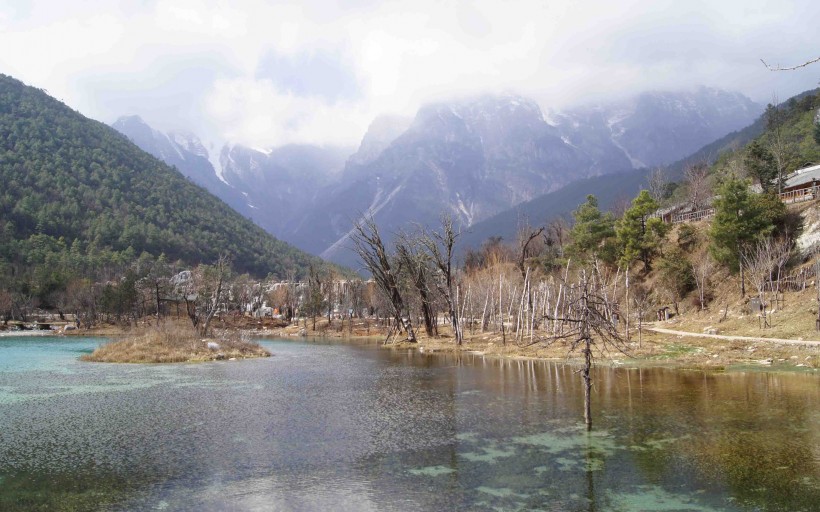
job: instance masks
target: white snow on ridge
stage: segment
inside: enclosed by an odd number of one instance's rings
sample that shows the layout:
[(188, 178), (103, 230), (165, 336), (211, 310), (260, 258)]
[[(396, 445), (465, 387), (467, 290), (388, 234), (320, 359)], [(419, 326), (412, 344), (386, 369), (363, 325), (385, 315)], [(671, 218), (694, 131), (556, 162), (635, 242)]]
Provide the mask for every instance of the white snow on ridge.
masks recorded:
[(468, 209), (457, 191), (456, 195), (457, 201), (456, 206), (458, 210), (464, 217), (467, 221), (467, 227), (472, 226), (474, 217), (472, 210), (472, 208), (468, 210)]
[[(213, 167), (218, 179), (227, 185), (233, 187), (224, 176), (224, 168), (221, 161), (222, 157), (221, 155), (225, 154), (230, 161), (232, 161), (230, 154), (233, 145), (229, 143), (225, 143), (221, 152), (211, 151), (208, 152), (208, 159)], [(212, 142), (211, 147), (217, 147)]]
[[(383, 188), (379, 186), (372, 202), (367, 211), (357, 222), (362, 222), (367, 218), (374, 218), (376, 214), (388, 204), (401, 190), (405, 184), (403, 179), (382, 201), (383, 192)], [(340, 249), (347, 240), (353, 235), (355, 228), (351, 228), (348, 232), (343, 235), (335, 242), (322, 252), (319, 256), (324, 259), (330, 259), (333, 254)]]
[(560, 137), (563, 143), (574, 148), (577, 148), (577, 146), (573, 144), (569, 138), (563, 135)]

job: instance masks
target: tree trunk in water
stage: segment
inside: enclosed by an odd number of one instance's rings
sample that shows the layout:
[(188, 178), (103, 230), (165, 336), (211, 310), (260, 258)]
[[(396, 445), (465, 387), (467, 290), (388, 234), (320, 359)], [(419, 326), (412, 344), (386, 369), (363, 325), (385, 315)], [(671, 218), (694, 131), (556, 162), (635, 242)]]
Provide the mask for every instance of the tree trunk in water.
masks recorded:
[(626, 329), (625, 332), (626, 340), (628, 341), (630, 340), (629, 325), (630, 327), (629, 318), (630, 311), (629, 304), (629, 266), (626, 266), (625, 279), (626, 299), (625, 297), (626, 305), (626, 312), (625, 325)]
[(583, 371), (584, 389), (584, 417), (586, 428), (589, 432), (592, 428), (591, 403), (591, 379), (592, 353), (589, 338), (585, 342), (584, 357), (585, 355), (585, 363)]

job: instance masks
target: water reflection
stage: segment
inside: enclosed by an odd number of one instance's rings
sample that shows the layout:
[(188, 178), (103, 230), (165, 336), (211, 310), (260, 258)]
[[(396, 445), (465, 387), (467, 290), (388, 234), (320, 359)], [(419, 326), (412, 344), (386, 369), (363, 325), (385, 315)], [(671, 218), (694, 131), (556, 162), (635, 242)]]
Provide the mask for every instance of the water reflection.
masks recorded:
[[(469, 354), (431, 354), (318, 342), (269, 342), (275, 357), (256, 361), (160, 366), (94, 365), (76, 362), (76, 350), (90, 350), (96, 342), (67, 340), (22, 344), (0, 340), (0, 403), (0, 509), (73, 508), (207, 510), (440, 510), (444, 509), (567, 510), (810, 510), (820, 501), (820, 377), (811, 374), (711, 373), (651, 369), (597, 368), (593, 401), (596, 429), (588, 434), (582, 426), (582, 382), (572, 366), (534, 361), (493, 359)], [(47, 363), (20, 371), (3, 366), (2, 361), (40, 354)]]

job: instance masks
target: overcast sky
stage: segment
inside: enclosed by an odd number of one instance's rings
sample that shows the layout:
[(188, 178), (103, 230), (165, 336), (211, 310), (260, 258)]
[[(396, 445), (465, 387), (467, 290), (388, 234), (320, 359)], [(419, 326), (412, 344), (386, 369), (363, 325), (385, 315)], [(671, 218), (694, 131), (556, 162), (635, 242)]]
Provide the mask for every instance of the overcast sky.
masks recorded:
[(43, 89), (87, 116), (109, 123), (124, 114), (139, 114), (157, 129), (187, 129), (213, 141), (234, 141), (254, 147), (271, 147), (293, 142), (356, 145), (373, 117), (381, 113), (413, 114), (423, 102), (485, 92), (512, 91), (535, 98), (545, 111), (652, 89), (679, 89), (704, 85), (739, 91), (764, 104), (776, 94), (782, 99), (819, 85), (820, 63), (799, 71), (774, 73), (765, 69), (759, 59), (788, 66), (820, 56), (820, 0), (778, 1), (738, 0), (475, 1), (412, 0), (404, 2), (303, 0), (298, 2), (176, 0), (24, 1), (0, 0), (0, 71)]

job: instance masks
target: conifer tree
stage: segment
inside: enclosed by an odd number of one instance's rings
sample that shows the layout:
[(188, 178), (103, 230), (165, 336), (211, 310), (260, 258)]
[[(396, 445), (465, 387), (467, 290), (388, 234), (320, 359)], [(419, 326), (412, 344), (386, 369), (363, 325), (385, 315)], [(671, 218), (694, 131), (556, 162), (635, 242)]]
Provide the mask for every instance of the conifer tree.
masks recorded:
[(645, 272), (650, 271), (652, 260), (659, 254), (662, 242), (668, 231), (668, 226), (659, 218), (650, 216), (659, 208), (657, 202), (652, 198), (647, 190), (641, 190), (638, 196), (632, 201), (632, 205), (617, 223), (615, 229), (621, 256), (621, 265), (628, 266), (639, 259), (643, 263)]
[(762, 145), (759, 141), (755, 140), (748, 146), (744, 160), (745, 167), (748, 173), (759, 182), (764, 191), (777, 190), (776, 183), (778, 176), (778, 170), (774, 156), (767, 148)]
[(749, 193), (747, 181), (731, 176), (719, 189), (719, 195), (714, 204), (716, 212), (710, 230), (710, 251), (715, 259), (729, 268), (733, 272), (741, 271), (741, 293), (745, 295), (745, 285), (743, 277), (742, 254), (757, 240), (771, 233), (774, 227), (771, 217), (762, 207), (763, 202)]
[(580, 205), (573, 213), (575, 222), (570, 232), (571, 243), (567, 251), (573, 256), (581, 259), (595, 255), (600, 251), (605, 240), (614, 236), (614, 219), (610, 213), (602, 213), (599, 208), (597, 198), (593, 195), (587, 195), (586, 202)]

